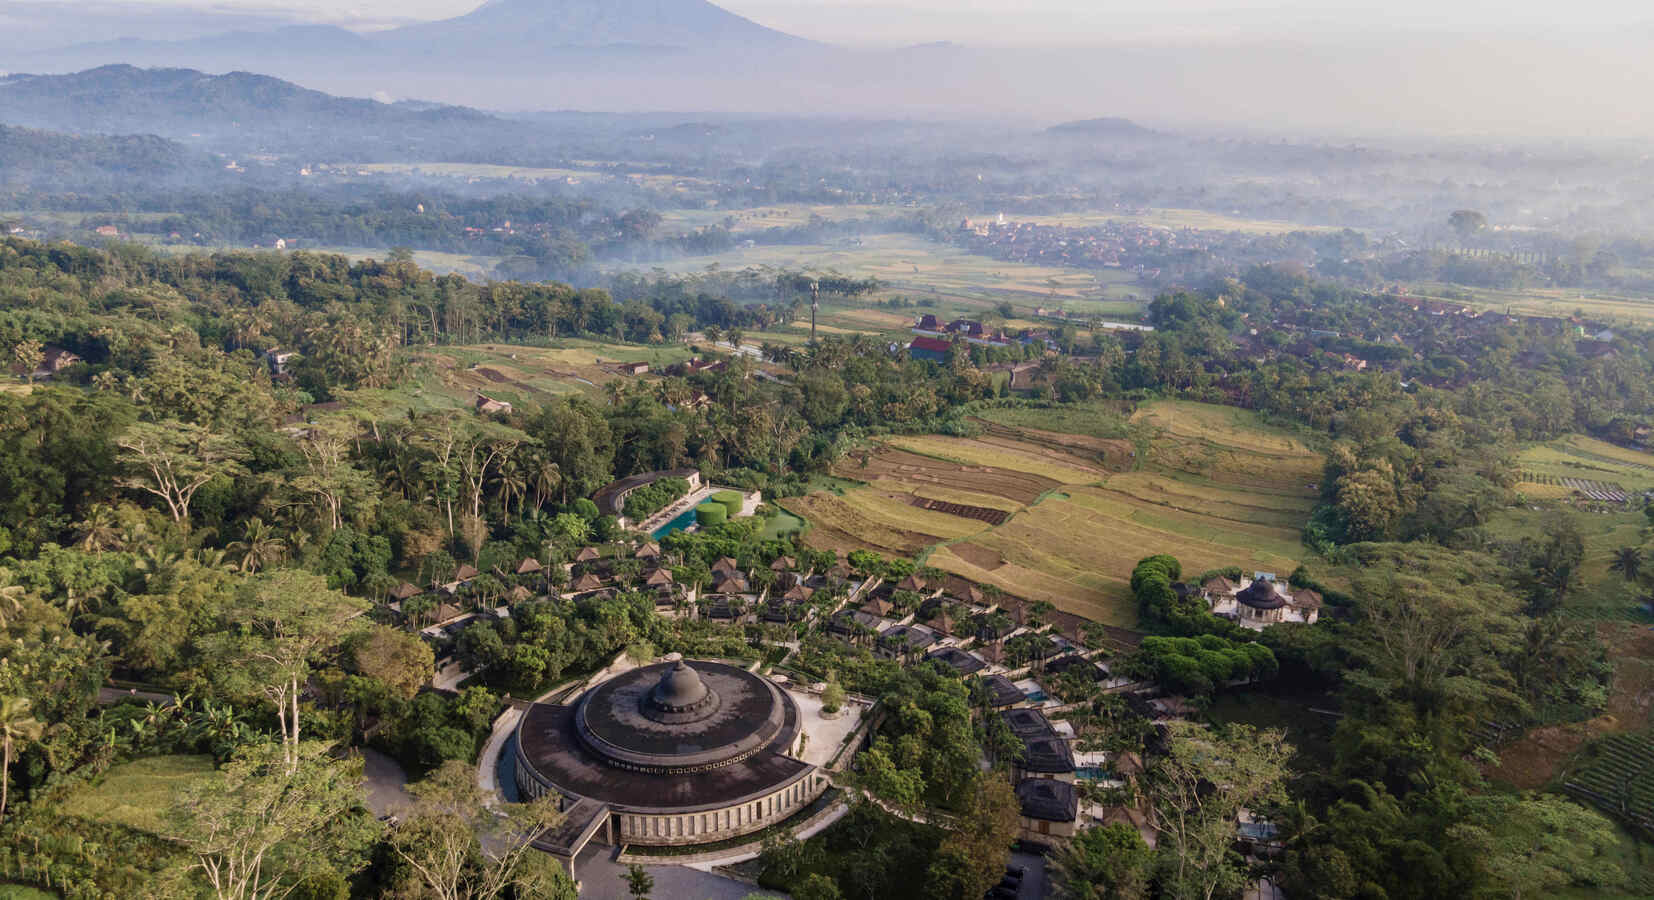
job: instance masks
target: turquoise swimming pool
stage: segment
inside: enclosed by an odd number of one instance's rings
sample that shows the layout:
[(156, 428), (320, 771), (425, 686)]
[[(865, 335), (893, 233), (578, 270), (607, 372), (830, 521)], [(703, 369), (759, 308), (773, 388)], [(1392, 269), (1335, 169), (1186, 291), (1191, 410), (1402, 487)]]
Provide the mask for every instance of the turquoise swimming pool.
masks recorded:
[(695, 507), (691, 506), (669, 521), (652, 532), (651, 538), (658, 539), (677, 530), (685, 530), (696, 522)]

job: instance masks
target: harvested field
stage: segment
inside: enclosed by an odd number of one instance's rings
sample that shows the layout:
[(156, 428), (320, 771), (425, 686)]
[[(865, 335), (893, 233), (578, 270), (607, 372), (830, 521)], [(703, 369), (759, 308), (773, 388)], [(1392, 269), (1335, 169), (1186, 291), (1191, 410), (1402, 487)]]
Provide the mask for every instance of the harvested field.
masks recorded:
[(984, 419), (972, 419), (984, 429), (984, 441), (1011, 441), (1043, 447), (1056, 452), (1078, 457), (1089, 462), (1101, 463), (1105, 468), (1122, 471), (1131, 467), (1133, 447), (1129, 440), (1119, 438), (1109, 439), (1022, 427), (1007, 426)]
[(994, 526), (1001, 525), (1010, 518), (1011, 513), (998, 509), (979, 507), (931, 499), (914, 495), (910, 498), (913, 506), (923, 509), (941, 512), (950, 515), (982, 521)]
[(1000, 438), (957, 438), (938, 436), (902, 436), (889, 439), (892, 445), (921, 454), (959, 462), (964, 465), (989, 467), (1040, 476), (1058, 484), (1086, 484), (1100, 482), (1109, 473), (1101, 467), (1065, 453)]
[(976, 494), (986, 494), (1002, 497), (1020, 504), (1030, 503), (1047, 492), (1060, 486), (1062, 482), (1036, 474), (984, 466), (973, 467), (886, 447), (867, 455), (865, 465), (856, 457), (847, 458), (834, 468), (833, 474), (845, 478), (868, 481), (884, 478), (921, 485), (944, 487)]
[[(850, 457), (833, 474), (867, 484), (840, 497), (819, 493), (803, 499), (821, 510), (811, 542), (835, 549), (863, 547), (889, 552), (915, 546), (926, 535), (942, 535), (926, 561), (931, 565), (1031, 601), (1048, 601), (1062, 611), (1129, 628), (1136, 620), (1127, 586), (1131, 570), (1142, 557), (1155, 553), (1176, 554), (1191, 571), (1231, 566), (1270, 571), (1292, 571), (1304, 554), (1300, 533), (1315, 504), (1322, 457), (1291, 434), (1264, 425), (1243, 411), (1181, 403), (1150, 405), (1144, 418), (1159, 430), (1155, 452), (1142, 468), (1132, 472), (1128, 441), (1033, 427), (1021, 408), (1012, 423), (985, 423), (986, 434), (974, 439), (937, 436), (898, 437), (862, 458)], [(1058, 410), (1052, 419), (1095, 431), (1107, 422), (1095, 411)], [(899, 499), (909, 505), (904, 511), (888, 506)]]
[(846, 551), (865, 548), (889, 555), (908, 556), (941, 541), (941, 537), (904, 528), (887, 526), (869, 520), (837, 495), (817, 493), (802, 497), (776, 501), (782, 508), (807, 520), (812, 526), (805, 539), (809, 545), (820, 550)]

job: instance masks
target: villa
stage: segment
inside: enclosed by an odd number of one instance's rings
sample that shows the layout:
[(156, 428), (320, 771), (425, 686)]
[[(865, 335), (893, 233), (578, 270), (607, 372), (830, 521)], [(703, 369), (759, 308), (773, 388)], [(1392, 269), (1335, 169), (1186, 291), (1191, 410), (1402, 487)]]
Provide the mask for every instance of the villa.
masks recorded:
[(1277, 581), (1276, 576), (1270, 573), (1257, 573), (1250, 579), (1242, 579), (1238, 584), (1225, 577), (1212, 578), (1200, 586), (1200, 591), (1214, 615), (1226, 618), (1252, 630), (1260, 630), (1281, 623), (1314, 624), (1318, 619), (1324, 598), (1317, 592), (1306, 588), (1294, 589)]

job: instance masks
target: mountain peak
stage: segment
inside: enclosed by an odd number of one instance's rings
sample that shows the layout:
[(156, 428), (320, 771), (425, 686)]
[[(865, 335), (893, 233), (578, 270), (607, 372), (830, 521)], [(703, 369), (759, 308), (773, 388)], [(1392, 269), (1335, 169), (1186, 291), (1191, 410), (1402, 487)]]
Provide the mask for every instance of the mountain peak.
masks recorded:
[(482, 44), (551, 47), (603, 47), (623, 45), (693, 49), (721, 45), (766, 46), (805, 45), (809, 42), (761, 25), (704, 0), (491, 0), (468, 14), (453, 19), (407, 27), (382, 34), (379, 38), (388, 42), (453, 41), (459, 47)]

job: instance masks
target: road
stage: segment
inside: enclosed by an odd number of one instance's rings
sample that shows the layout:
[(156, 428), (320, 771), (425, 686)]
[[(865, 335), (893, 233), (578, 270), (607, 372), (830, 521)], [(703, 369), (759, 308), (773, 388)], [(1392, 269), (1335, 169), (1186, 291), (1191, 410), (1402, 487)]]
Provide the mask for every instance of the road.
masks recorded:
[[(665, 900), (742, 900), (750, 895), (772, 896), (752, 886), (717, 875), (681, 866), (644, 866), (656, 881), (651, 896)], [(584, 900), (629, 900), (630, 895), (623, 878), (628, 868), (612, 861), (613, 847), (589, 847), (576, 859), (576, 871), (582, 886), (579, 896)]]

